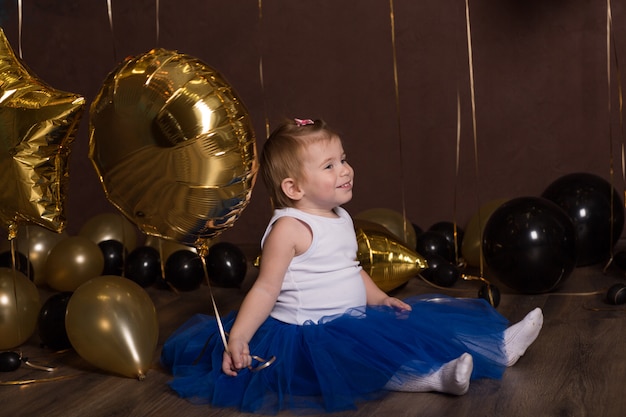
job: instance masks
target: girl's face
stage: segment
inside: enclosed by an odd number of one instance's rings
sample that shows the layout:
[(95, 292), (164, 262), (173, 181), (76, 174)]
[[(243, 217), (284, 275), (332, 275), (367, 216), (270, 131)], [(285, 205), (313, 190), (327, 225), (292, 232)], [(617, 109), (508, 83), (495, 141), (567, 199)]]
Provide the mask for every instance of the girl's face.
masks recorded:
[(352, 193), (354, 172), (351, 166), (346, 162), (346, 156), (339, 138), (334, 136), (330, 140), (313, 142), (303, 150), (302, 171), (302, 178), (297, 182), (302, 193), (302, 198), (297, 201), (296, 207), (305, 211), (320, 212), (327, 212), (350, 201), (352, 197)]

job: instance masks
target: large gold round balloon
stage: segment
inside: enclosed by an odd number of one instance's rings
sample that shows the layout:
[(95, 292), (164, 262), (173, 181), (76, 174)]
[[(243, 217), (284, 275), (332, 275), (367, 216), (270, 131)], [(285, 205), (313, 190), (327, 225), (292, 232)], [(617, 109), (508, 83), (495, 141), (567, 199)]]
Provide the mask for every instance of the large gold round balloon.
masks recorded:
[(149, 52), (127, 60), (108, 76), (90, 109), (90, 157), (100, 178), (108, 199), (144, 233), (198, 247), (233, 225), (249, 202), (258, 167), (255, 138), (250, 118), (242, 102), (229, 84), (216, 70), (194, 57), (163, 49), (155, 49)]
[(57, 232), (65, 228), (65, 204), (67, 189), (69, 156), (85, 101), (82, 96), (53, 89), (29, 71), (14, 54), (2, 30), (0, 28), (0, 178), (2, 182), (0, 188), (0, 221), (5, 225), (24, 222), (35, 223)]
[(72, 294), (66, 309), (65, 324), (68, 337), (72, 346), (83, 359), (102, 370), (129, 377), (143, 379), (151, 366), (155, 354), (159, 330), (156, 309), (149, 295), (137, 284), (126, 278), (115, 276), (101, 276), (92, 279), (82, 285)]
[(35, 332), (40, 306), (39, 293), (36, 286), (23, 274), (10, 268), (0, 268), (0, 350), (4, 350), (14, 348), (25, 342)]
[(414, 250), (408, 247), (384, 227), (380, 224), (361, 219), (355, 218), (354, 223), (358, 245), (357, 258), (363, 268), (381, 290), (388, 292), (399, 287), (407, 282), (411, 278), (416, 276), (422, 270), (428, 267), (425, 259)]

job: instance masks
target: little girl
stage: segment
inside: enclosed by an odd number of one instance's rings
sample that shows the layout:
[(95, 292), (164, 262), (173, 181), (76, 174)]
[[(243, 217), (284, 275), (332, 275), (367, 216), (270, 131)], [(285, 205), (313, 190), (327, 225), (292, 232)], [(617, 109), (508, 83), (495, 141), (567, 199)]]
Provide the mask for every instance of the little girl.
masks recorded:
[[(319, 408), (332, 412), (354, 408), (358, 401), (376, 398), (390, 390), (418, 392), (435, 391), (456, 395), (466, 394), (471, 378), (500, 378), (506, 367), (514, 364), (538, 335), (543, 322), (541, 309), (532, 310), (521, 322), (507, 328), (508, 321), (483, 299), (460, 299), (439, 295), (420, 295), (402, 301), (381, 291), (356, 260), (357, 244), (352, 220), (342, 206), (352, 199), (354, 171), (347, 162), (340, 138), (322, 120), (296, 119), (277, 128), (268, 138), (261, 156), (261, 174), (276, 209), (262, 240), (262, 258), (259, 275), (238, 310), (223, 319), (223, 326), (228, 335), (228, 345), (225, 350), (215, 317), (197, 315), (175, 332), (164, 344), (161, 361), (176, 377), (169, 385), (182, 396), (219, 406), (234, 406), (245, 412), (273, 413), (287, 408)], [(275, 362), (265, 368), (257, 359), (275, 357)]]

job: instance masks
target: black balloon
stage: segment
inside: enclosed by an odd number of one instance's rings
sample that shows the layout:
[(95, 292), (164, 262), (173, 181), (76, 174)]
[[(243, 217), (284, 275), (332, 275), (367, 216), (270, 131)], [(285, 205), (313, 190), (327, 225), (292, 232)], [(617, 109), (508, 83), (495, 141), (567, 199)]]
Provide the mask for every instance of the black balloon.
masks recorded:
[(65, 319), (67, 305), (73, 292), (60, 292), (49, 297), (43, 305), (38, 316), (37, 326), (39, 336), (43, 345), (55, 351), (67, 349), (72, 347), (66, 332)]
[(21, 357), (19, 353), (11, 351), (6, 351), (4, 352), (0, 352), (0, 372), (9, 372), (17, 370), (21, 364)]
[(427, 230), (416, 238), (416, 252), (426, 258), (432, 255), (438, 255), (451, 262), (455, 261), (455, 257), (454, 248), (442, 233)]
[(150, 246), (140, 246), (131, 251), (126, 260), (125, 265), (124, 276), (143, 287), (147, 287), (157, 282), (162, 276), (160, 256), (158, 250)]
[(480, 288), (478, 292), (478, 297), (486, 300), (491, 305), (495, 308), (499, 305), (501, 299), (501, 295), (499, 289), (495, 285), (489, 284), (483, 284)]
[(107, 240), (97, 243), (104, 257), (104, 265), (102, 275), (112, 275), (121, 276), (124, 269), (124, 263), (127, 252), (122, 242), (114, 240)]
[[(20, 252), (16, 251), (15, 254), (15, 269), (17, 270), (26, 276), (33, 282), (34, 269), (32, 265), (24, 254)], [(13, 268), (13, 258), (10, 250), (0, 253), (0, 267)]]
[(457, 282), (461, 275), (459, 269), (453, 264), (442, 256), (435, 254), (433, 254), (426, 257), (428, 268), (421, 271), (421, 275), (427, 280), (437, 285), (445, 287), (451, 287)]
[(204, 269), (199, 255), (189, 250), (183, 249), (174, 252), (167, 258), (164, 269), (165, 277), (165, 281), (177, 289), (183, 291), (190, 291), (198, 288), (204, 278)]
[(414, 230), (416, 238), (421, 235), (424, 231), (420, 226), (414, 223), (412, 223), (412, 226)]
[(576, 237), (574, 225), (569, 216), (557, 205), (546, 199), (534, 197), (520, 197), (505, 203), (493, 212), (485, 226), (483, 234), (483, 256), (491, 272), (504, 284), (522, 293), (541, 293), (553, 290), (568, 278), (576, 264)]
[[(456, 246), (457, 252), (457, 256), (461, 258), (461, 245), (463, 240), (464, 234), (464, 230), (457, 225), (455, 227), (455, 223), (447, 221), (441, 221), (436, 223), (429, 227), (428, 231), (436, 232), (442, 234), (447, 240), (451, 246), (453, 251)], [(456, 234), (456, 241), (455, 238), (455, 232)]]
[(207, 266), (207, 270), (210, 281), (217, 286), (226, 287), (239, 287), (244, 280), (247, 270), (247, 260), (242, 250), (237, 246), (228, 242), (218, 242), (209, 248), (209, 251), (205, 258)]
[(607, 259), (610, 255), (610, 250), (620, 237), (624, 226), (624, 209), (621, 197), (609, 182), (598, 176), (587, 173), (575, 173), (561, 177), (548, 186), (542, 194), (543, 197), (557, 204), (568, 214), (574, 223), (576, 230), (579, 251), (578, 255), (577, 266), (591, 265)]
[(616, 305), (626, 303), (626, 285), (620, 283), (612, 285), (607, 292), (606, 299), (608, 303)]

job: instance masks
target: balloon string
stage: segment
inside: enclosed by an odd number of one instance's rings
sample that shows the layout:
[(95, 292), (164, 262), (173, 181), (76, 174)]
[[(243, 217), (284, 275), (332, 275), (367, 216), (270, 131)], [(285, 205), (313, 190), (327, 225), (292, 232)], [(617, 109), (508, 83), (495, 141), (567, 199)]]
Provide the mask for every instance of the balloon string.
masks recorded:
[(408, 234), (408, 224), (406, 212), (404, 167), (403, 160), (402, 138), (401, 119), (399, 92), (399, 85), (398, 70), (396, 46), (395, 25), (394, 2), (393, 0), (389, 0), (390, 14), (391, 41), (392, 45), (394, 84), (395, 100), (397, 120), (398, 139), (400, 174), (401, 198), (403, 221), (403, 230), (405, 241)]
[[(477, 190), (476, 194), (478, 205), (480, 205), (480, 186), (479, 169), (476, 118), (475, 91), (474, 75), (471, 30), (470, 19), (469, 0), (465, 0), (465, 9), (466, 23), (467, 39), (468, 61), (470, 85), (473, 136), (474, 154), (476, 185)], [(479, 273), (482, 278), (484, 272), (484, 268), (482, 242), (479, 246)], [(479, 209), (478, 216), (478, 220), (479, 230), (482, 230), (482, 221)]]
[(157, 45), (159, 44), (160, 30), (160, 5), (159, 0), (156, 0), (155, 3), (156, 13), (155, 20), (156, 36), (156, 40), (155, 45), (159, 46)]
[(613, 257), (612, 245), (613, 239), (613, 224), (614, 220), (613, 205), (614, 198), (613, 187), (614, 172), (613, 151), (613, 136), (611, 118), (612, 109), (611, 104), (611, 29), (612, 23), (611, 8), (611, 4), (610, 0), (607, 0), (606, 34), (606, 60), (607, 80), (607, 104), (609, 139), (609, 162), (610, 194), (610, 220), (609, 243), (609, 259), (603, 270), (605, 273), (608, 266), (612, 263)]
[[(226, 339), (227, 333), (225, 332), (221, 318), (210, 282), (205, 256), (206, 256), (206, 247), (198, 248), (198, 254), (202, 263), (205, 280), (208, 286), (211, 301), (218, 327), (219, 332), (225, 351), (229, 356), (231, 354), (228, 348), (227, 337)], [(253, 359), (262, 363), (254, 367), (249, 367), (250, 370), (254, 372), (264, 369), (268, 367), (275, 362), (276, 358), (274, 355), (268, 361), (255, 355), (250, 355)], [(197, 363), (207, 347), (212, 335), (210, 335), (199, 355), (193, 363)]]
[[(9, 222), (8, 231), (8, 235), (10, 243), (10, 249), (12, 261), (13, 281), (13, 289), (16, 311), (16, 317), (20, 317), (20, 309), (18, 297), (17, 282), (17, 276), (15, 246), (15, 242), (17, 237), (18, 231), (18, 225), (17, 220)], [(17, 325), (17, 340), (22, 340), (21, 325)]]
[(36, 379), (16, 380), (4, 381), (0, 381), (0, 386), (21, 385), (25, 385), (43, 382), (50, 382), (68, 379), (82, 374), (78, 373), (76, 374), (68, 375), (55, 377)]
[(113, 48), (114, 60), (117, 61), (117, 55), (115, 41), (115, 37), (113, 25), (112, 3), (112, 0), (107, 0), (107, 8), (109, 23), (112, 39)]
[(457, 218), (457, 209), (458, 187), (460, 167), (460, 153), (461, 131), (461, 115), (460, 94), (457, 87), (457, 118), (456, 141), (456, 149), (455, 172), (455, 178), (453, 202), (453, 232), (454, 242), (455, 260), (456, 264), (459, 264), (459, 246), (458, 241)]
[(262, 37), (263, 17), (263, 11), (262, 0), (258, 0), (258, 8), (259, 30), (259, 38), (258, 46), (259, 52), (259, 75), (263, 104), (265, 124), (265, 138), (268, 138), (270, 134), (270, 125), (268, 117), (266, 97), (265, 90), (264, 80), (263, 63), (263, 41)]
[(23, 59), (22, 52), (22, 31), (23, 13), (22, 0), (18, 0), (18, 47), (19, 55), (20, 59)]

